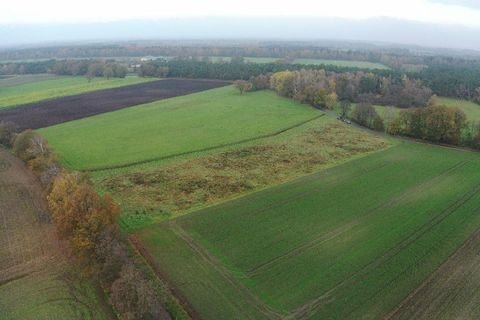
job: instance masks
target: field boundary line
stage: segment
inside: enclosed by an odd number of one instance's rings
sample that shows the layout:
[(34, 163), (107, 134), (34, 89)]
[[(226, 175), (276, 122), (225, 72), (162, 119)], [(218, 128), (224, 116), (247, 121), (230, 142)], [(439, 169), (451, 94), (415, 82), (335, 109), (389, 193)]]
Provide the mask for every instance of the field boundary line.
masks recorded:
[(192, 319), (200, 319), (200, 315), (198, 313), (183, 295), (177, 287), (173, 283), (169, 278), (166, 273), (162, 271), (158, 264), (155, 261), (153, 257), (145, 247), (140, 239), (136, 235), (132, 234), (128, 236), (128, 240), (136, 254), (141, 258), (146, 265), (153, 273), (158, 280), (166, 285), (167, 288), (172, 294), (179, 302), (182, 307), (188, 314)]
[(250, 291), (247, 287), (237, 280), (223, 264), (217, 260), (217, 258), (195, 240), (180, 226), (175, 221), (169, 222), (169, 225), (171, 230), (181, 239), (199, 256), (206, 262), (211, 265), (214, 269), (216, 271), (236, 289), (249, 299), (251, 300), (253, 306), (268, 318), (271, 319), (282, 319), (286, 315), (275, 310), (267, 305), (256, 295)]
[(450, 173), (464, 166), (468, 162), (464, 161), (460, 161), (442, 172), (419, 185), (412, 188), (410, 188), (398, 196), (388, 200), (370, 209), (367, 209), (365, 215), (360, 216), (343, 225), (339, 226), (333, 230), (323, 234), (302, 245), (292, 249), (286, 253), (276, 257), (254, 268), (253, 268), (246, 272), (250, 276), (254, 276), (270, 269), (271, 265), (277, 262), (294, 257), (301, 253), (317, 246), (325, 242), (333, 239), (358, 225), (365, 219), (376, 213), (380, 210), (389, 208), (404, 200), (406, 198), (412, 194), (422, 191), (439, 182)]
[(387, 251), (377, 259), (369, 263), (359, 270), (353, 273), (347, 278), (328, 290), (320, 296), (301, 306), (288, 315), (296, 319), (306, 319), (322, 305), (322, 301), (331, 296), (333, 292), (349, 283), (354, 284), (360, 280), (355, 280), (355, 278), (360, 277), (367, 272), (385, 262), (390, 260), (408, 247), (428, 231), (438, 225), (475, 196), (480, 190), (480, 182), (459, 198), (442, 210), (440, 212), (411, 233), (399, 243)]
[(295, 124), (285, 128), (279, 130), (272, 133), (260, 135), (255, 137), (245, 139), (234, 142), (222, 144), (205, 148), (189, 151), (179, 153), (171, 155), (164, 156), (151, 158), (147, 159), (124, 164), (108, 166), (102, 166), (82, 169), (78, 169), (79, 171), (86, 172), (95, 172), (126, 168), (157, 161), (165, 160), (186, 155), (208, 151), (236, 145), (253, 141), (276, 136), (296, 128), (325, 116), (327, 114), (323, 113), (322, 114)]

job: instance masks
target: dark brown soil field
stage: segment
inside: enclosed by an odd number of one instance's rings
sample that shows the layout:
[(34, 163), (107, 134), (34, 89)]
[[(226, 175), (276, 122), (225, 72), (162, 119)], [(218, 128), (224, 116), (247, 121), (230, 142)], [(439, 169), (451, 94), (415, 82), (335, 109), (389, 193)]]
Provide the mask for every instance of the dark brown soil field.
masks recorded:
[(83, 118), (136, 105), (142, 104), (154, 101), (188, 94), (224, 86), (230, 82), (215, 80), (166, 79), (117, 88), (102, 90), (84, 94), (64, 97), (18, 106), (14, 108), (0, 111), (0, 120), (4, 120), (13, 122), (17, 125), (19, 130), (42, 128), (69, 121)]

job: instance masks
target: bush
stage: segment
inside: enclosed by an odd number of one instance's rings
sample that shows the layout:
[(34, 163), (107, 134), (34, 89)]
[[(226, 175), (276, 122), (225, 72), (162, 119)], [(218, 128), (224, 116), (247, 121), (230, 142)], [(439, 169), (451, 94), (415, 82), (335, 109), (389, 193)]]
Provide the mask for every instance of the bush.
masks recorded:
[(8, 148), (12, 147), (13, 142), (15, 137), (16, 127), (13, 123), (4, 121), (0, 121), (0, 145), (1, 145)]
[(30, 169), (37, 175), (44, 186), (49, 186), (52, 181), (60, 173), (60, 166), (55, 155), (51, 150), (46, 140), (39, 134), (31, 130), (26, 130), (15, 137), (13, 145), (13, 152), (16, 156), (24, 161)]
[(114, 281), (111, 287), (111, 294), (110, 299), (112, 304), (120, 314), (121, 319), (129, 320), (144, 319), (170, 319), (170, 317), (161, 304), (159, 304), (159, 300), (153, 287), (150, 281), (147, 281), (139, 270), (132, 264), (125, 264), (121, 270), (119, 278)]
[(352, 113), (352, 120), (361, 125), (377, 131), (384, 131), (384, 123), (382, 118), (378, 114), (375, 109), (371, 104), (367, 103), (358, 103)]
[(251, 91), (253, 87), (252, 83), (249, 82), (244, 80), (236, 80), (238, 81), (234, 81), (234, 86), (239, 90), (240, 94)]

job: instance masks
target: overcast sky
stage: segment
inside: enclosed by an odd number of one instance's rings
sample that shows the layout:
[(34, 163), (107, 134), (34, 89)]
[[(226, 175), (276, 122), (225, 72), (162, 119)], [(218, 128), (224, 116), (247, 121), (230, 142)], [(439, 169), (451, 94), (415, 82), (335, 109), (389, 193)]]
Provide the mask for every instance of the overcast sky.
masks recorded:
[(301, 0), (289, 1), (267, 0), (246, 0), (236, 1), (214, 0), (178, 0), (174, 1), (150, 0), (123, 1), (113, 0), (42, 0), (2, 0), (0, 11), (0, 24), (50, 23), (103, 22), (136, 19), (151, 19), (169, 17), (214, 16), (276, 16), (280, 15), (297, 16), (337, 17), (357, 19), (366, 19), (376, 17), (388, 17), (423, 22), (480, 27), (480, 1), (476, 0), (397, 0), (393, 1), (383, 0)]

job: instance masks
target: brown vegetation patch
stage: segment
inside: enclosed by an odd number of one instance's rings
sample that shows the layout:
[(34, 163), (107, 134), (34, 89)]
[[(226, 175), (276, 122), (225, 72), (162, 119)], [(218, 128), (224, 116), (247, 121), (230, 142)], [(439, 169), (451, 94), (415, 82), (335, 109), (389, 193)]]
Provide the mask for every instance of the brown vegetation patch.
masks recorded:
[(355, 156), (387, 147), (387, 142), (368, 133), (358, 131), (341, 124), (335, 123), (322, 128), (312, 129), (285, 142), (275, 142), (256, 145), (190, 160), (165, 167), (146, 171), (139, 171), (105, 179), (101, 183), (101, 187), (111, 193), (127, 214), (160, 213), (168, 217), (192, 209), (210, 204), (271, 185), (284, 182), (291, 179), (348, 159)]

